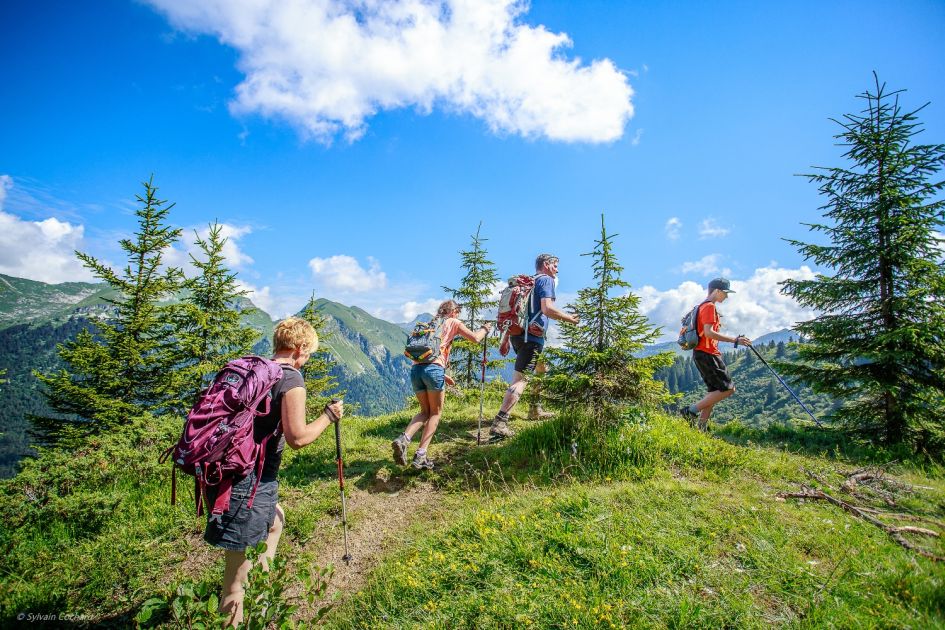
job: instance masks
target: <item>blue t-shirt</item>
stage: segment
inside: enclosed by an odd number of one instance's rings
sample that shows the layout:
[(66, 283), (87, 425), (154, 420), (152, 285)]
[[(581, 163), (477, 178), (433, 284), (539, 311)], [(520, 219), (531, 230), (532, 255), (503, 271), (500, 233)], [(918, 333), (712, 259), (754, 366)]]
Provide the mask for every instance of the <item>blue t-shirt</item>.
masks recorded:
[[(555, 292), (554, 279), (548, 275), (540, 274), (535, 279), (535, 286), (530, 296), (528, 308), (528, 322), (532, 322), (534, 317), (534, 322), (543, 328), (546, 336), (549, 324), (549, 319), (545, 314), (541, 313), (541, 302), (542, 298), (548, 298), (555, 299)], [(528, 335), (527, 340), (536, 342), (543, 345), (545, 340), (545, 336), (539, 337)], [(524, 334), (518, 336), (525, 339), (527, 338)]]

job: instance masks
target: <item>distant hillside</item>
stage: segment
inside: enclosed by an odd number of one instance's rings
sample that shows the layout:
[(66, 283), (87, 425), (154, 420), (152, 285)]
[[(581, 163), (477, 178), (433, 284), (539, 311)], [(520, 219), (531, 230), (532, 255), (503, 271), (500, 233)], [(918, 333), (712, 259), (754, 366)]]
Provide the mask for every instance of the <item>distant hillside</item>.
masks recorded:
[(333, 373), (338, 379), (341, 389), (346, 390), (346, 401), (359, 404), (363, 413), (372, 414), (388, 412), (402, 408), (405, 400), (411, 393), (408, 376), (411, 364), (402, 354), (407, 335), (400, 326), (377, 318), (357, 307), (349, 307), (324, 299), (318, 299), (314, 305), (318, 312), (331, 318), (328, 329), (331, 334), (325, 343), (336, 363)]
[[(62, 368), (56, 349), (57, 344), (69, 341), (82, 329), (90, 327), (96, 320), (109, 317), (115, 308), (104, 300), (116, 294), (103, 284), (69, 283), (56, 285), (0, 275), (0, 369), (6, 369), (8, 382), (0, 386), (0, 407), (6, 411), (0, 418), (0, 478), (14, 474), (16, 462), (30, 451), (29, 423), (26, 415), (49, 413), (32, 371), (51, 372)], [(410, 365), (401, 354), (407, 336), (401, 327), (374, 317), (358, 307), (348, 307), (323, 299), (316, 302), (316, 310), (330, 317), (329, 330), (332, 334), (325, 344), (337, 364), (333, 371), (348, 402), (357, 403), (364, 413), (382, 413), (402, 408), (405, 400), (410, 394), (408, 375)], [(260, 336), (252, 349), (257, 355), (268, 356), (272, 353), (271, 341), (274, 324), (272, 318), (246, 298), (239, 298), (233, 306), (243, 314), (243, 322), (256, 330)]]
[(77, 306), (101, 303), (101, 297), (111, 293), (107, 285), (78, 282), (55, 284), (49, 284), (0, 274), (0, 329), (13, 325), (29, 322), (36, 323), (58, 319), (67, 319)]

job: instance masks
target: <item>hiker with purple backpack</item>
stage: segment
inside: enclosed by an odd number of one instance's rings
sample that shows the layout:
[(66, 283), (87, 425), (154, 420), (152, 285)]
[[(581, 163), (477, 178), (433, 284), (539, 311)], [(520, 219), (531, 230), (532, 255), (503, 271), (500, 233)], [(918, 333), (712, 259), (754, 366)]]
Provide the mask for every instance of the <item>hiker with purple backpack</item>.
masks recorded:
[[(286, 443), (295, 450), (301, 448), (316, 440), (332, 422), (336, 422), (344, 415), (342, 402), (333, 402), (312, 422), (306, 422), (306, 393), (304, 380), (300, 370), (318, 348), (317, 334), (309, 323), (299, 318), (287, 318), (275, 327), (273, 338), (274, 353), (272, 361), (249, 357), (233, 362), (222, 370), (215, 383), (229, 379), (237, 383), (239, 374), (226, 374), (232, 364), (256, 359), (254, 370), (269, 369), (274, 378), (280, 374), (260, 404), (265, 413), (259, 413), (252, 422), (253, 442), (258, 445), (255, 451), (258, 463), (243, 477), (223, 482), (212, 479), (202, 480), (198, 471), (198, 484), (204, 484), (207, 506), (211, 506), (204, 537), (207, 542), (225, 550), (225, 564), (220, 611), (229, 617), (230, 624), (236, 626), (242, 622), (244, 589), (251, 564), (245, 557), (245, 549), (265, 540), (267, 547), (259, 561), (265, 566), (273, 559), (285, 524), (285, 514), (278, 502), (278, 473)], [(229, 501), (217, 501), (218, 497), (229, 492)], [(257, 372), (246, 373), (248, 382)], [(261, 390), (268, 383), (258, 384)]]

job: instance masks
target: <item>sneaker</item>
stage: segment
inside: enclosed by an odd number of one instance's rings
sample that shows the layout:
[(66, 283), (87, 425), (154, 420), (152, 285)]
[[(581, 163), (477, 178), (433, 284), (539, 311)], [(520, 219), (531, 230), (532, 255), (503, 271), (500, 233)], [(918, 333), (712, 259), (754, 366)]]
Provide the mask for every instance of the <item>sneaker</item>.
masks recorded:
[(403, 435), (391, 442), (394, 461), (399, 465), (403, 466), (407, 465), (406, 454), (409, 442), (403, 439)]
[(680, 415), (690, 423), (691, 425), (696, 426), (698, 423), (700, 415), (691, 411), (687, 405), (680, 410)]
[(542, 420), (554, 417), (555, 413), (544, 411), (540, 405), (533, 405), (529, 407), (527, 419), (533, 421)]
[(424, 454), (423, 456), (416, 455), (413, 459), (411, 463), (412, 467), (418, 470), (434, 470), (434, 462), (431, 460)]
[(506, 420), (496, 418), (492, 424), (489, 433), (491, 437), (498, 438), (505, 438), (513, 436), (514, 432), (509, 428)]

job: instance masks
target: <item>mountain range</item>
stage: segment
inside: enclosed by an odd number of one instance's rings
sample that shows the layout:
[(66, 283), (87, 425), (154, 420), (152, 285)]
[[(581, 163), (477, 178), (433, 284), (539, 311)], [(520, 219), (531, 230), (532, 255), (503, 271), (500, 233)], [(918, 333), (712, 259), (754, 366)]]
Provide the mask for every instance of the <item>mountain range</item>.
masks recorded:
[[(5, 383), (0, 384), (0, 409), (4, 409), (0, 424), (0, 477), (13, 475), (17, 461), (30, 451), (29, 423), (26, 415), (48, 413), (34, 371), (51, 372), (62, 368), (55, 346), (73, 338), (80, 330), (90, 327), (96, 319), (108, 317), (114, 308), (105, 300), (116, 295), (107, 285), (77, 282), (50, 284), (0, 274), (0, 371), (6, 369)], [(409, 383), (409, 361), (401, 355), (407, 333), (419, 321), (427, 321), (433, 316), (424, 312), (409, 322), (393, 323), (377, 318), (360, 308), (346, 306), (323, 298), (315, 302), (316, 311), (328, 318), (323, 346), (329, 351), (334, 364), (332, 371), (348, 403), (356, 403), (362, 414), (373, 415), (400, 409), (411, 394)], [(266, 357), (271, 353), (271, 338), (275, 323), (267, 313), (255, 307), (249, 299), (240, 298), (233, 306), (242, 313), (243, 323), (257, 330), (258, 338), (252, 351)], [(755, 342), (765, 344), (793, 339), (794, 333), (785, 329), (761, 337)], [(669, 350), (684, 356), (674, 341), (650, 346), (640, 353), (644, 356)], [(681, 377), (669, 383), (674, 392), (686, 393), (698, 391), (698, 382), (690, 383)], [(508, 364), (488, 377), (510, 380), (512, 367)]]
[[(71, 340), (80, 330), (90, 327), (96, 319), (108, 317), (115, 308), (105, 300), (117, 296), (107, 285), (80, 282), (49, 284), (0, 274), (0, 371), (6, 370), (0, 390), (0, 477), (14, 475), (16, 462), (31, 451), (30, 425), (25, 416), (48, 412), (33, 371), (52, 372), (63, 367), (56, 351), (57, 344)], [(320, 299), (315, 302), (316, 310), (329, 318), (323, 347), (328, 350), (334, 363), (332, 371), (348, 403), (356, 403), (362, 413), (373, 415), (401, 408), (411, 392), (408, 375), (410, 364), (401, 353), (407, 336), (400, 326), (374, 317), (362, 309)], [(243, 322), (259, 333), (252, 351), (264, 357), (271, 353), (271, 337), (275, 325), (271, 317), (246, 298), (240, 298), (233, 305), (241, 312)]]

